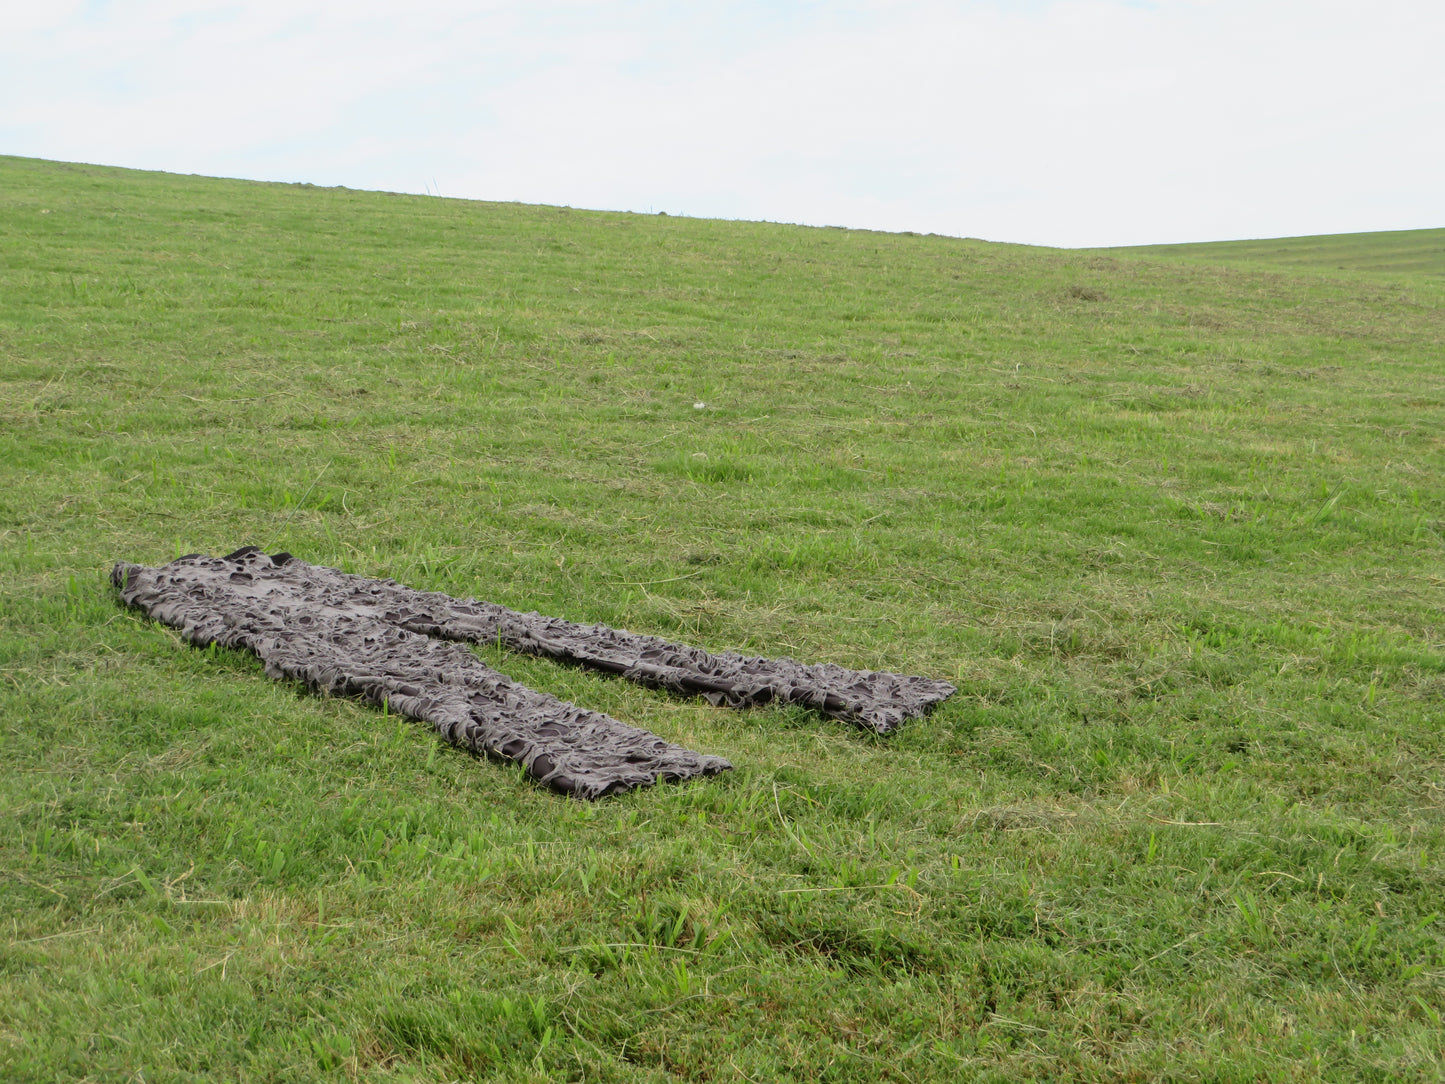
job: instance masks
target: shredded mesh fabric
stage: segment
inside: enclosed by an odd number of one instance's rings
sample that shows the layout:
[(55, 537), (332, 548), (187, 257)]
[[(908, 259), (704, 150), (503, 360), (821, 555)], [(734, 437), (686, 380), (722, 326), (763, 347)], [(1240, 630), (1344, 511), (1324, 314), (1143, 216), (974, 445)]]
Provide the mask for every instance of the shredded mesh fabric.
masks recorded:
[(125, 602), (178, 629), (193, 643), (249, 648), (263, 660), (268, 675), (301, 680), (319, 691), (360, 697), (430, 723), (452, 743), (519, 761), (531, 775), (565, 793), (592, 798), (663, 780), (714, 774), (732, 767), (726, 760), (674, 746), (648, 732), (514, 683), (453, 641), (501, 644), (509, 649), (616, 673), (631, 680), (737, 707), (779, 701), (804, 704), (883, 734), (927, 711), (955, 690), (948, 682), (901, 675), (705, 651), (599, 625), (583, 625), (474, 600), (417, 591), (389, 580), (368, 579), (246, 546), (223, 559), (191, 554), (157, 570), (120, 562), (111, 575)]
[(358, 697), (428, 723), (453, 744), (520, 762), (530, 775), (557, 790), (584, 798), (597, 798), (639, 786), (717, 773), (731, 768), (729, 761), (670, 744), (656, 735), (516, 683), (481, 662), (468, 648), (396, 626), (385, 619), (389, 584), (352, 577), (292, 559), (278, 563), (254, 548), (223, 558), (189, 556), (158, 569), (120, 563), (111, 574), (125, 601), (163, 623), (178, 628), (192, 644), (248, 648), (262, 659), (269, 677), (299, 679), (317, 691)]

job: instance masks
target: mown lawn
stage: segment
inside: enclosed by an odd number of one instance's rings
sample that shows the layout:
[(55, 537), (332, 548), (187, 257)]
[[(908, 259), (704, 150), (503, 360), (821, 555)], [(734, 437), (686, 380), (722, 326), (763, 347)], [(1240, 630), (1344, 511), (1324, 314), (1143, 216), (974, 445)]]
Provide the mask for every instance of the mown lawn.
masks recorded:
[(1280, 269), (1305, 268), (1316, 271), (1413, 273), (1445, 277), (1445, 229), (1420, 229), (1415, 230), (1173, 245), (1141, 246), (1133, 249), (1095, 250), (1099, 252), (1151, 256), (1168, 256), (1236, 266), (1267, 265)]
[[(1439, 1080), (1445, 1073), (1445, 322), (1439, 273), (1213, 263), (1197, 253), (1077, 253), (930, 237), (603, 213), (214, 180), (0, 158), (0, 825), (0, 1077), (7, 1081), (147, 1080)], [(733, 712), (490, 648), (481, 655), (519, 680), (735, 762), (732, 774), (583, 805), (538, 788), (511, 766), (444, 747), (421, 725), (268, 681), (249, 655), (197, 650), (117, 604), (108, 568), (248, 543), (361, 573), (702, 645), (949, 678), (961, 691), (933, 715), (884, 740), (797, 708)]]

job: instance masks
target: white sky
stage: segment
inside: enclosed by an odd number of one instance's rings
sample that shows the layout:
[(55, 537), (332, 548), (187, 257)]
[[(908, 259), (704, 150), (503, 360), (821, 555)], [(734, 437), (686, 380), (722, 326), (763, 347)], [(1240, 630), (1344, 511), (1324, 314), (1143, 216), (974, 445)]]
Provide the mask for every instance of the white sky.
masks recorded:
[(1438, 0), (895, 0), (741, 0), (731, 3), (545, 0), (0, 0), (0, 153), (183, 172), (598, 208), (929, 232), (1050, 245), (1106, 245), (1445, 226), (1445, 4)]

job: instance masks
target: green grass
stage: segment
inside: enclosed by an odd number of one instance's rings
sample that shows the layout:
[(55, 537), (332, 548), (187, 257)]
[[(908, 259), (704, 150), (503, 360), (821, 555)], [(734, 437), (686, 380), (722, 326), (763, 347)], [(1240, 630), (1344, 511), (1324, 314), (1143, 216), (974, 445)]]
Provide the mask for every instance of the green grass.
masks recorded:
[(1445, 229), (1422, 229), (1418, 230), (1152, 246), (1094, 251), (1124, 255), (1178, 257), (1230, 265), (1267, 265), (1283, 269), (1332, 270), (1350, 272), (1391, 272), (1445, 276)]
[[(1438, 1080), (1445, 1072), (1445, 739), (1445, 370), (1439, 276), (1220, 265), (1141, 252), (1074, 253), (937, 238), (588, 212), (191, 178), (0, 158), (0, 721), (0, 1079), (55, 1080)], [(949, 677), (961, 691), (933, 715), (881, 740), (796, 708), (730, 712), (537, 660), (481, 653), (517, 679), (735, 762), (728, 776), (581, 805), (536, 788), (512, 767), (441, 746), (423, 726), (266, 680), (249, 655), (195, 650), (119, 606), (104, 576), (117, 558), (152, 563), (251, 541), (368, 575), (724, 648)]]

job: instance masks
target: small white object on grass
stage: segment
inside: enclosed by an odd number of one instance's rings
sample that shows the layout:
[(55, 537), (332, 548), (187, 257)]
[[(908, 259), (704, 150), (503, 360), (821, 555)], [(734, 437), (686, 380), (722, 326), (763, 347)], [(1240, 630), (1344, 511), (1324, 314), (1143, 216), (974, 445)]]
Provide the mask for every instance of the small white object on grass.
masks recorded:
[(693, 408), (696, 410), (700, 410), (705, 409), (707, 403), (700, 401), (693, 403)]

